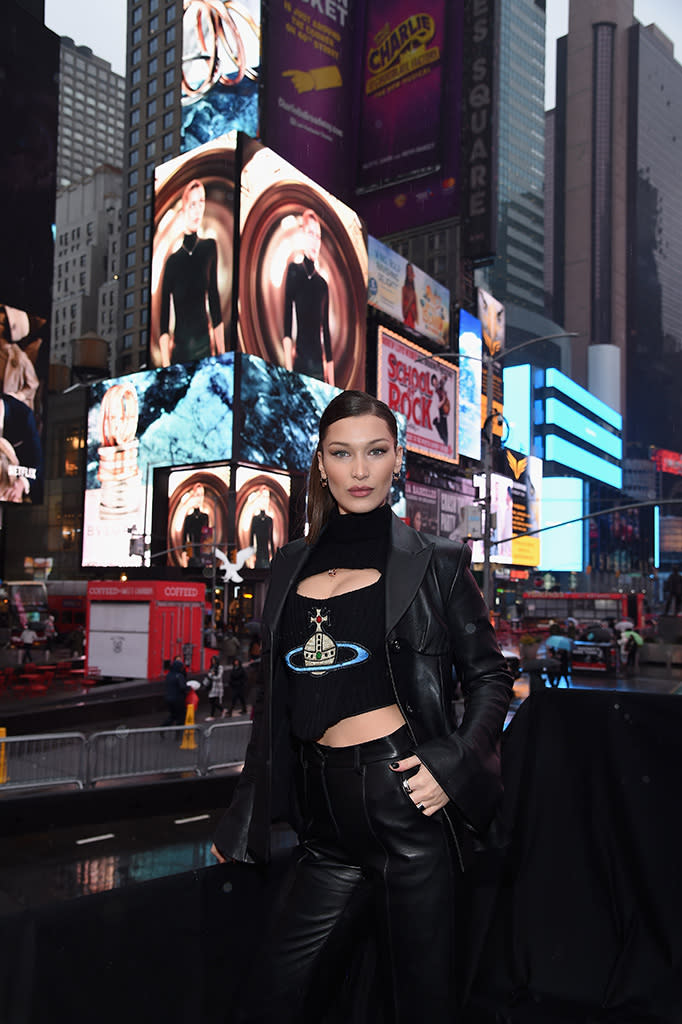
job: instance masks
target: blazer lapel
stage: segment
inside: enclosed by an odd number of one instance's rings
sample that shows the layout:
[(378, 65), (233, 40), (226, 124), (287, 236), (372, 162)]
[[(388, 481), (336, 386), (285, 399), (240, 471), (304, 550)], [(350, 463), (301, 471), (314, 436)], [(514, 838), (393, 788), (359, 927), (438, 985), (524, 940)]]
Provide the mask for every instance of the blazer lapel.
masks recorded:
[(280, 558), (271, 577), (267, 597), (263, 611), (263, 618), (271, 631), (275, 629), (280, 617), (289, 591), (310, 553), (310, 547), (303, 539), (293, 542), (285, 548), (280, 549)]
[(386, 570), (386, 632), (387, 636), (407, 610), (419, 589), (431, 559), (434, 545), (425, 541), (418, 532), (407, 526), (394, 514), (392, 521), (391, 543)]

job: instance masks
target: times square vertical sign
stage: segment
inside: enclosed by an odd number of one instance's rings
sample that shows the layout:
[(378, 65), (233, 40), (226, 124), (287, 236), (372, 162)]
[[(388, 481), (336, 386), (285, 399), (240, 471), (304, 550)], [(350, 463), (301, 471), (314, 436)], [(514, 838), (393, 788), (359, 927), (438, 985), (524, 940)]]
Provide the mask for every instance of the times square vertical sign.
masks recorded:
[(495, 254), (497, 213), (496, 206), (496, 58), (497, 40), (495, 9), (495, 0), (469, 0), (465, 7), (464, 28), (464, 49), (465, 58), (464, 79), (462, 176), (464, 197), (463, 210), (463, 247), (465, 255), (474, 261), (489, 260)]

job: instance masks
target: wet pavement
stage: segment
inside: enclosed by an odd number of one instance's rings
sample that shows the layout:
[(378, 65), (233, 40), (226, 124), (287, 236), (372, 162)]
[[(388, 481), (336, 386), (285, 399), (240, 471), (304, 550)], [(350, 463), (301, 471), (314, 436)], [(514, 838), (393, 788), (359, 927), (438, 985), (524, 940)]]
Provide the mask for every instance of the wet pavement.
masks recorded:
[[(231, 769), (221, 778), (183, 780), (183, 788), (166, 779), (131, 781), (86, 794), (64, 793), (19, 794), (0, 790), (0, 818), (24, 813), (30, 822), (30, 800), (41, 801), (43, 808), (54, 805), (49, 827), (8, 828), (5, 833), (15, 833), (4, 840), (0, 854), (0, 913), (6, 914), (204, 868), (214, 863), (210, 848), (217, 819), (229, 800), (238, 770)], [(6, 726), (10, 735), (17, 735), (13, 725), (51, 722), (51, 732), (64, 716), (83, 720), (79, 730), (88, 733), (121, 727), (140, 728), (160, 725), (165, 713), (161, 683), (135, 680), (97, 688), (52, 685), (48, 693), (0, 692), (0, 726)], [(658, 673), (610, 677), (574, 673), (571, 683), (573, 688), (670, 694), (682, 689), (682, 672)], [(516, 681), (508, 722), (529, 692), (527, 675)], [(276, 833), (276, 845), (282, 850), (293, 843), (293, 835), (284, 828)], [(209, 714), (206, 700), (198, 709), (197, 723), (202, 726)], [(79, 821), (79, 810), (87, 805), (88, 810)], [(163, 808), (155, 795), (163, 796)]]

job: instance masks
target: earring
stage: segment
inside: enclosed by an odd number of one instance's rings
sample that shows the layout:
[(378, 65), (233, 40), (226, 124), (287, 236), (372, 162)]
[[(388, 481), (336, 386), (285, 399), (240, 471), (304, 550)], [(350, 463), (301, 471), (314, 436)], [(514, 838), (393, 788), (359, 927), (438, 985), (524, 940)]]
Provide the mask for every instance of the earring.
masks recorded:
[(323, 487), (327, 487), (328, 483), (327, 478), (325, 477), (321, 477), (321, 483)]
[(393, 475), (393, 479), (396, 481), (400, 479), (400, 472), (394, 472)]

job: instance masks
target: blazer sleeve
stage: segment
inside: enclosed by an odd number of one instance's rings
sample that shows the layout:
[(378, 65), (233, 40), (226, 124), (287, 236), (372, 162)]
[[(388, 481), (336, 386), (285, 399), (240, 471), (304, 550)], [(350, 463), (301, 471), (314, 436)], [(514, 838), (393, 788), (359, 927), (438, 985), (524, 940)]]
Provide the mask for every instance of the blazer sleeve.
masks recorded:
[(487, 831), (502, 793), (500, 759), (500, 741), (513, 689), (513, 681), (505, 659), (500, 651), (482, 594), (470, 570), (471, 551), (463, 544), (455, 573), (444, 600), (452, 659), (464, 696), (465, 709), (462, 721), (455, 731), (419, 744), (414, 751), (437, 780), (469, 826), (481, 833)]

